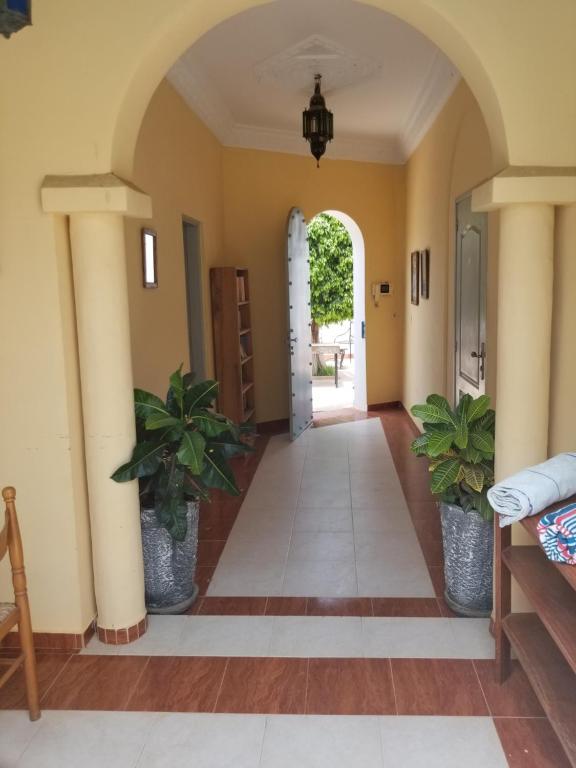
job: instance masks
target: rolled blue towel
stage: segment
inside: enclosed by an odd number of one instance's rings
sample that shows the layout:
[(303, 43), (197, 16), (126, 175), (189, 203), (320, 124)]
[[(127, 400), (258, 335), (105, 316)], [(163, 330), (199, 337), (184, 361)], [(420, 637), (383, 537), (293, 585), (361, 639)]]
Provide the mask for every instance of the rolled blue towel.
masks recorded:
[(547, 507), (576, 493), (576, 452), (560, 454), (538, 465), (525, 469), (498, 483), (489, 490), (487, 496), (492, 507), (499, 515), (499, 526), (503, 527), (531, 515), (537, 514)]
[(538, 523), (537, 532), (543, 548), (548, 558), (553, 561), (576, 565), (576, 504), (570, 504), (554, 512), (549, 513), (543, 516)]

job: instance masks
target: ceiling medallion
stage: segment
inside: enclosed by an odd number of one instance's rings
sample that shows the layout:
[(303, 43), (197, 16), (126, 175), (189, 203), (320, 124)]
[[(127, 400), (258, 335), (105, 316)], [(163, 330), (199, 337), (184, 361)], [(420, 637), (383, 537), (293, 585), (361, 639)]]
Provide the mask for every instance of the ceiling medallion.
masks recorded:
[(303, 137), (309, 142), (312, 155), (316, 158), (318, 168), (320, 158), (324, 155), (327, 143), (333, 139), (333, 114), (326, 107), (324, 98), (321, 93), (321, 74), (316, 74), (314, 78), (315, 82), (314, 92), (310, 100), (309, 108), (303, 111)]

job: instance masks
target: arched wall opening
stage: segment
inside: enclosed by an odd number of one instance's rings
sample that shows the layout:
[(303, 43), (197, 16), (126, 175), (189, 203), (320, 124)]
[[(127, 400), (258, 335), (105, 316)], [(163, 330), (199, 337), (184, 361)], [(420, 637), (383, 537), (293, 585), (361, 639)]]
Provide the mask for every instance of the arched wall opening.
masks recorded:
[(353, 271), (353, 328), (354, 350), (354, 392), (353, 407), (359, 410), (366, 411), (368, 406), (367, 395), (367, 380), (366, 369), (367, 365), (365, 335), (365, 298), (366, 294), (365, 275), (365, 250), (364, 239), (360, 228), (354, 219), (346, 213), (336, 210), (326, 210), (321, 212), (333, 217), (343, 224), (350, 236), (352, 243)]
[[(191, 45), (214, 26), (240, 13), (252, 11), (269, 4), (260, 0), (231, 0), (223, 11), (204, 7), (210, 3), (196, 3), (186, 7), (165, 20), (157, 35), (148, 41), (125, 92), (115, 119), (111, 148), (111, 162), (113, 171), (129, 180), (132, 174), (135, 147), (141, 123), (148, 104), (155, 90), (170, 68)], [(490, 135), (494, 170), (499, 170), (507, 164), (508, 154), (507, 138), (498, 97), (493, 84), (472, 41), (442, 14), (421, 0), (409, 5), (401, 0), (373, 0), (361, 3), (356, 0), (359, 4), (370, 5), (397, 17), (428, 37), (456, 66), (468, 84), (479, 104)]]

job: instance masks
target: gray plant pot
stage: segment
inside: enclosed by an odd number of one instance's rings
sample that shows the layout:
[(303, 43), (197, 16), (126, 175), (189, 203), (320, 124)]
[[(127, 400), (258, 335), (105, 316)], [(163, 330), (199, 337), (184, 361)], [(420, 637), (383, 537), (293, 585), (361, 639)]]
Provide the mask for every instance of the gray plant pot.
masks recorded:
[(154, 509), (141, 509), (141, 522), (145, 587), (145, 601), (148, 612), (154, 614), (174, 614), (183, 613), (196, 599), (199, 590), (195, 583), (195, 576), (197, 559), (198, 537), (199, 503), (187, 502), (187, 534), (185, 540), (181, 542), (175, 541), (164, 527), (160, 526)]
[(493, 523), (487, 521), (476, 511), (465, 513), (461, 507), (451, 504), (441, 503), (440, 508), (443, 538), (445, 586), (445, 599), (450, 608), (459, 615), (470, 617), (489, 617), (492, 609), (493, 585)]

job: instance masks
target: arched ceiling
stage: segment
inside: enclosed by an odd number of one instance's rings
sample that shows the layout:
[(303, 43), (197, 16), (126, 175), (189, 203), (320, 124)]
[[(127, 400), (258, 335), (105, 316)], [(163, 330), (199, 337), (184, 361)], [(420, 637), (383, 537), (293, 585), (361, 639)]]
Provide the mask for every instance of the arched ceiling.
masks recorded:
[(312, 92), (314, 73), (321, 72), (327, 104), (334, 114), (335, 138), (327, 151), (327, 157), (399, 164), (408, 158), (461, 78), (457, 70), (435, 45), (409, 25), (391, 15), (352, 0), (277, 0), (228, 19), (208, 32), (189, 49), (170, 70), (168, 78), (191, 107), (225, 145), (306, 154), (309, 148), (301, 136), (301, 114)]

